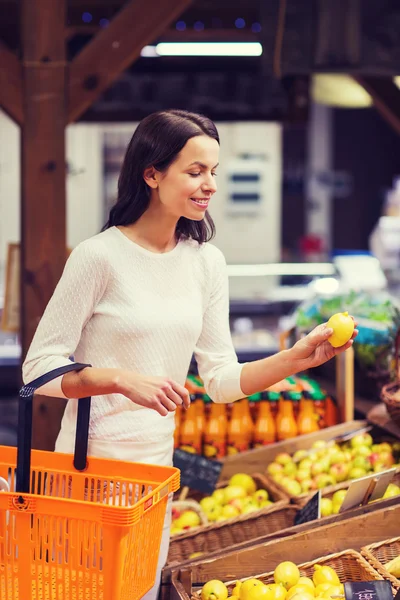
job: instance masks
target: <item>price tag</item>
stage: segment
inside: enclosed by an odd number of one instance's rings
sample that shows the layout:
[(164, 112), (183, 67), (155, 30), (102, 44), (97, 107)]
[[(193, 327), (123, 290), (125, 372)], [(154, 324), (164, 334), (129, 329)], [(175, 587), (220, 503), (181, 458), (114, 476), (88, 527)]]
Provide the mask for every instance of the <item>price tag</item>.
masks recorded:
[(173, 461), (174, 467), (179, 468), (181, 472), (181, 487), (187, 487), (201, 492), (206, 494), (210, 494), (215, 490), (223, 466), (221, 462), (209, 460), (202, 456), (186, 452), (180, 449), (174, 450)]
[(318, 519), (321, 517), (320, 507), (321, 495), (321, 490), (319, 490), (307, 503), (303, 508), (298, 511), (294, 519), (295, 525), (299, 525), (304, 523)]
[(352, 481), (349, 487), (340, 509), (340, 513), (366, 504), (371, 501), (379, 499), (384, 495), (386, 489), (396, 472), (396, 468), (392, 468), (388, 470), (363, 477), (359, 479)]
[[(368, 581), (366, 582), (345, 582), (344, 586), (345, 596), (345, 600), (393, 600), (392, 588), (390, 582), (386, 581)], [(396, 595), (396, 600), (398, 600), (397, 597), (399, 594)]]

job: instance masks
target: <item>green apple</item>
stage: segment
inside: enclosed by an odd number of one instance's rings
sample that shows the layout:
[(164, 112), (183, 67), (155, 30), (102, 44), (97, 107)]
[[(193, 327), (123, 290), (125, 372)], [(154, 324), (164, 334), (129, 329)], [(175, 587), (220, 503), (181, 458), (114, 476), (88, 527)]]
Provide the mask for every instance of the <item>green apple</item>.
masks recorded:
[(387, 442), (383, 442), (379, 444), (379, 452), (388, 452), (392, 453), (392, 446)]
[(311, 465), (312, 467), (313, 462), (310, 458), (306, 458), (302, 460), (301, 460), (298, 466), (298, 469), (301, 470), (311, 470)]
[(300, 482), (300, 483), (305, 480), (308, 479), (310, 479), (310, 474), (311, 474), (310, 470), (305, 470), (307, 469), (301, 470), (299, 469), (297, 472), (296, 476), (296, 480)]
[(321, 498), (320, 507), (321, 511), (321, 515), (322, 517), (326, 517), (331, 515), (333, 511), (333, 503), (331, 499), (327, 498)]
[(267, 467), (267, 473), (273, 476), (275, 475), (283, 472), (283, 465), (280, 464), (275, 462), (271, 462)]
[(283, 487), (286, 489), (289, 494), (293, 496), (297, 496), (301, 494), (302, 492), (301, 486), (299, 482), (290, 479), (282, 483)]
[(290, 462), (292, 462), (292, 458), (290, 455), (290, 454), (282, 452), (283, 453), (279, 453), (275, 458), (274, 462), (275, 462), (279, 464), (284, 465)]
[(311, 475), (314, 477), (319, 474), (323, 473), (326, 469), (326, 465), (322, 459), (320, 460), (319, 460), (314, 463), (313, 464), (311, 468)]
[(358, 456), (369, 457), (372, 453), (372, 451), (370, 447), (368, 446), (363, 445), (363, 446), (356, 447), (354, 450), (355, 451), (355, 455), (356, 457)]
[(367, 473), (365, 469), (358, 467), (352, 467), (349, 473), (349, 479), (357, 479), (365, 476)]
[(342, 490), (338, 490), (333, 494), (332, 499), (333, 504), (342, 504), (345, 497), (346, 497), (348, 489), (344, 489)]
[(283, 468), (283, 471), (286, 476), (293, 476), (297, 472), (297, 468), (295, 463), (293, 461), (285, 464)]
[(392, 497), (394, 497), (400, 494), (400, 487), (395, 484), (391, 483), (390, 483), (387, 488), (383, 496), (384, 499)]
[(327, 443), (326, 442), (325, 440), (317, 440), (312, 444), (312, 448), (315, 449), (321, 449), (326, 448)]
[(308, 451), (303, 449), (300, 449), (295, 452), (293, 456), (293, 459), (296, 463), (301, 461), (307, 457), (308, 453)]
[(333, 476), (328, 474), (323, 473), (319, 473), (315, 478), (315, 482), (317, 486), (318, 490), (331, 485), (335, 485), (336, 482)]
[(244, 507), (242, 514), (247, 514), (255, 512), (260, 510), (260, 507), (257, 505), (253, 503), (251, 503)]
[(339, 464), (334, 464), (330, 467), (330, 471), (329, 472), (334, 478), (338, 483), (342, 482), (347, 480), (349, 475), (350, 467), (348, 464), (344, 463), (337, 463)]
[(209, 521), (212, 522), (216, 521), (222, 514), (222, 510), (223, 508), (220, 504), (216, 504), (213, 508), (206, 512), (206, 515)]
[(302, 493), (305, 493), (309, 491), (314, 490), (316, 489), (316, 485), (314, 481), (311, 479), (304, 479), (304, 480), (300, 482)]
[(355, 448), (359, 446), (364, 445), (371, 447), (373, 443), (373, 440), (370, 434), (366, 433), (362, 433), (364, 434), (359, 434), (353, 437), (350, 441), (351, 447)]
[(353, 461), (352, 464), (352, 468), (360, 468), (366, 471), (366, 472), (370, 470), (370, 463), (368, 459), (363, 456), (356, 456)]
[(194, 527), (198, 527), (200, 525), (201, 521), (200, 517), (198, 513), (192, 510), (187, 510), (181, 514), (181, 515), (177, 520), (176, 525), (184, 529), (189, 529)]

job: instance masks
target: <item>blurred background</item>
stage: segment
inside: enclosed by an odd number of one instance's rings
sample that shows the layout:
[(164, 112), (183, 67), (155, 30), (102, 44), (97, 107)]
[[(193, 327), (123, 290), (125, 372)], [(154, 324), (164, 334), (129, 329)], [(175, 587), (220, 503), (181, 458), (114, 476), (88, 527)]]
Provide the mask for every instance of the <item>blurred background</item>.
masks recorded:
[[(205, 114), (215, 120), (222, 140), (217, 194), (210, 210), (218, 231), (214, 242), (226, 255), (230, 280), (232, 336), (241, 362), (277, 352), (281, 333), (294, 328), (297, 336), (336, 310), (350, 310), (360, 318), (363, 332), (356, 356), (360, 393), (376, 392), (375, 381), (388, 379), (393, 353), (393, 337), (398, 325), (397, 302), (400, 283), (400, 73), (400, 3), (395, 0), (230, 0), (153, 0), (145, 3), (133, 0), (0, 0), (0, 315), (0, 444), (15, 440), (16, 396), (20, 380), (20, 362), (44, 305), (61, 273), (60, 247), (70, 248), (100, 231), (116, 196), (117, 179), (125, 149), (139, 119), (162, 108), (181, 108)], [(50, 178), (58, 161), (65, 158), (65, 176), (48, 186), (40, 163)], [(41, 302), (29, 292), (33, 279), (42, 291)], [(47, 267), (52, 276), (39, 279)], [(58, 232), (65, 230), (65, 238), (58, 242)]]

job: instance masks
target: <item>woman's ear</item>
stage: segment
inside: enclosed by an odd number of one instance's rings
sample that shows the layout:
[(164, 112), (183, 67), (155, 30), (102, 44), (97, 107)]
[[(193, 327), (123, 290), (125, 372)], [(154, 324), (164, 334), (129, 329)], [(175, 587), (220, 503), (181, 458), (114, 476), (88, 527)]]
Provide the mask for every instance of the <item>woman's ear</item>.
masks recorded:
[(158, 187), (157, 170), (152, 166), (146, 169), (143, 176), (146, 183), (150, 188), (155, 189)]

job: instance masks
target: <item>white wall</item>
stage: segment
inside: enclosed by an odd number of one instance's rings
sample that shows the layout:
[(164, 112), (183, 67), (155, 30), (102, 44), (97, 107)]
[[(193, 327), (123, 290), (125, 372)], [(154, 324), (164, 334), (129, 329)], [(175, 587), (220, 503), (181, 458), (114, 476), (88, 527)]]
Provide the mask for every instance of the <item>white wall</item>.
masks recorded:
[[(216, 224), (217, 232), (215, 243), (224, 253), (228, 264), (278, 262), (280, 256), (281, 204), (281, 127), (278, 123), (218, 123), (221, 140), (220, 167), (217, 181), (218, 191), (212, 202), (210, 212)], [(135, 123), (121, 125), (77, 124), (68, 127), (66, 139), (67, 149), (67, 159), (70, 169), (67, 181), (67, 239), (69, 247), (74, 247), (81, 241), (97, 233), (105, 221), (104, 208), (102, 158), (104, 132), (109, 130), (126, 135), (128, 140), (134, 129)], [(0, 266), (5, 262), (7, 244), (19, 240), (19, 209), (20, 193), (19, 170), (19, 130), (10, 120), (0, 111)], [(252, 215), (233, 214), (229, 209), (227, 185), (227, 170), (237, 156), (244, 153), (266, 155), (268, 170), (268, 176), (263, 185), (263, 197), (260, 210)], [(239, 278), (231, 281), (232, 294), (237, 297), (262, 296), (267, 290), (266, 281), (249, 278)]]

